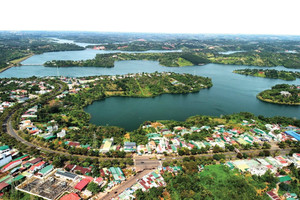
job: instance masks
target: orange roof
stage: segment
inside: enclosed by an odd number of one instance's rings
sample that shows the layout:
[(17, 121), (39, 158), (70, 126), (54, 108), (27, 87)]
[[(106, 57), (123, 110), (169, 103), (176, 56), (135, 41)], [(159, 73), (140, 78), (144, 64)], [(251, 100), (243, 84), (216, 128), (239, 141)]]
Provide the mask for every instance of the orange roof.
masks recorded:
[(66, 195), (59, 199), (62, 200), (80, 200), (81, 198), (75, 193), (71, 193)]

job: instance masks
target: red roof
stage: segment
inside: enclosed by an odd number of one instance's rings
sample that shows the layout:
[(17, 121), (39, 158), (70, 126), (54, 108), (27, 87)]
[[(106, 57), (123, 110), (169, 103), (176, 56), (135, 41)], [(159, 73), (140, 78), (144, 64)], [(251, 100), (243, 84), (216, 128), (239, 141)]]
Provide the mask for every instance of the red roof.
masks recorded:
[(30, 134), (33, 134), (39, 132), (38, 130), (32, 130), (31, 129)]
[(104, 178), (100, 177), (96, 179), (95, 182), (100, 183), (104, 180), (102, 179)]
[(74, 169), (74, 171), (79, 171), (83, 174), (90, 173), (91, 172), (91, 168), (85, 168), (80, 166), (76, 166)]
[(80, 200), (81, 198), (75, 193), (71, 193), (66, 195), (59, 199), (62, 200)]
[(147, 186), (142, 182), (139, 183), (147, 190), (151, 188)]
[(0, 190), (4, 189), (6, 187), (10, 185), (4, 182), (1, 182), (0, 185)]
[(33, 171), (34, 171), (36, 167), (39, 167), (45, 164), (45, 162), (43, 161), (40, 162), (30, 167), (30, 170)]
[(105, 174), (105, 173), (103, 169), (100, 169), (100, 173), (102, 177), (103, 176), (104, 178)]
[(7, 168), (13, 164), (19, 162), (21, 164), (22, 163), (21, 160), (15, 160), (17, 161), (13, 161), (4, 166), (2, 169), (6, 169)]
[(71, 146), (79, 146), (81, 144), (78, 142), (69, 142), (68, 145)]
[(84, 187), (88, 184), (89, 184), (90, 180), (86, 178), (82, 180), (75, 186), (75, 189), (82, 191)]
[(267, 165), (267, 169), (268, 167), (269, 169), (273, 167), (272, 165)]
[(94, 178), (90, 176), (85, 176), (85, 179), (89, 180), (90, 182), (94, 180)]
[(70, 164), (66, 166), (65, 169), (70, 169), (68, 170), (74, 169), (72, 168), (76, 165), (72, 165)]

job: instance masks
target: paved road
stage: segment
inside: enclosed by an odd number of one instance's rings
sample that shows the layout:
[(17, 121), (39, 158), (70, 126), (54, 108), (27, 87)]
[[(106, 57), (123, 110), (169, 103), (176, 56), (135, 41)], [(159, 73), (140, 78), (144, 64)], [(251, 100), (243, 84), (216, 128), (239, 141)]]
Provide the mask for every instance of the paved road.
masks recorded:
[(145, 170), (139, 173), (135, 176), (131, 177), (125, 182), (119, 185), (110, 192), (104, 196), (96, 198), (97, 199), (105, 200), (109, 200), (117, 196), (122, 193), (125, 189), (129, 188), (134, 185), (137, 181), (139, 179), (151, 172), (154, 170)]
[[(160, 162), (158, 160), (154, 159), (150, 159), (150, 156), (134, 156), (134, 163), (136, 170), (137, 171), (141, 171), (145, 169), (153, 169), (157, 168), (160, 164)], [(152, 155), (151, 157), (153, 157)]]
[[(18, 135), (16, 131), (13, 129), (12, 124), (12, 119), (11, 119), (14, 112), (9, 115), (6, 121), (3, 122), (7, 125), (6, 127), (6, 131), (9, 135), (13, 137), (20, 142), (30, 147), (33, 147), (47, 153), (53, 153), (68, 156), (77, 156), (83, 158), (95, 158), (97, 159), (110, 160), (115, 158), (101, 158), (94, 156), (79, 155), (69, 154), (68, 152), (62, 151), (58, 151), (39, 146), (35, 144), (29, 142), (24, 139)], [(59, 84), (59, 88), (60, 87), (58, 92), (61, 93), (63, 88), (61, 84)], [(22, 106), (26, 106), (28, 104), (26, 103)]]

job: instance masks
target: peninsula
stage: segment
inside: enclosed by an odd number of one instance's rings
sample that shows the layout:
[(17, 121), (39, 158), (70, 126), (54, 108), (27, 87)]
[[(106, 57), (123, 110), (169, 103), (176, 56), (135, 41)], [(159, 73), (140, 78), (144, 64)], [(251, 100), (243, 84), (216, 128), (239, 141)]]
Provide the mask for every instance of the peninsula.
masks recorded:
[(233, 73), (242, 74), (242, 75), (259, 77), (266, 78), (280, 79), (290, 81), (296, 80), (296, 78), (300, 78), (300, 72), (285, 71), (283, 70), (279, 71), (274, 69), (265, 69), (267, 70), (259, 69), (252, 69), (246, 68), (248, 69), (242, 69), (234, 70)]
[(278, 104), (295, 105), (300, 105), (300, 86), (284, 84), (280, 84), (273, 86), (271, 89), (263, 91), (257, 95), (257, 98), (261, 100), (266, 102)]

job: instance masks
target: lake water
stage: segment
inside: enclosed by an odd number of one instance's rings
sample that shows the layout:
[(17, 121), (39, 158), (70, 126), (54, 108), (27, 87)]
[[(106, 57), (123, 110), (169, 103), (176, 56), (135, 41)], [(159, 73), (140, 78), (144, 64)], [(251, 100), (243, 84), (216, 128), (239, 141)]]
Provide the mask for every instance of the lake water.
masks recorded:
[[(255, 77), (239, 75), (232, 73), (232, 70), (246, 68), (245, 66), (210, 64), (202, 66), (191, 66), (178, 68), (166, 67), (160, 65), (155, 61), (117, 61), (114, 68), (84, 67), (54, 68), (49, 68), (41, 66), (28, 66), (14, 67), (7, 70), (0, 74), (0, 78), (7, 77), (53, 76), (58, 75), (77, 77), (99, 75), (111, 75), (143, 72), (168, 71), (180, 73), (189, 73), (197, 75), (211, 77), (213, 81), (213, 88), (201, 90), (199, 93), (180, 95), (171, 95), (167, 94), (152, 98), (141, 98), (111, 97), (104, 100), (96, 101), (85, 109), (92, 117), (90, 122), (99, 125), (114, 125), (126, 128), (126, 130), (131, 130), (135, 129), (143, 122), (147, 120), (162, 120), (167, 119), (180, 120), (184, 120), (190, 116), (197, 115), (210, 115), (217, 116), (245, 111), (251, 112), (257, 115), (272, 116), (276, 115), (300, 118), (300, 106), (277, 105), (263, 102), (258, 100), (256, 96), (259, 92), (281, 83), (300, 84), (299, 79), (295, 81), (288, 81)], [(93, 58), (98, 53), (104, 53), (109, 51), (83, 50), (85, 51), (57, 52), (47, 53), (33, 56), (22, 63), (27, 64), (37, 64), (56, 59), (77, 60)], [(281, 70), (300, 71), (295, 69), (289, 69), (282, 67), (276, 67), (275, 69)]]

